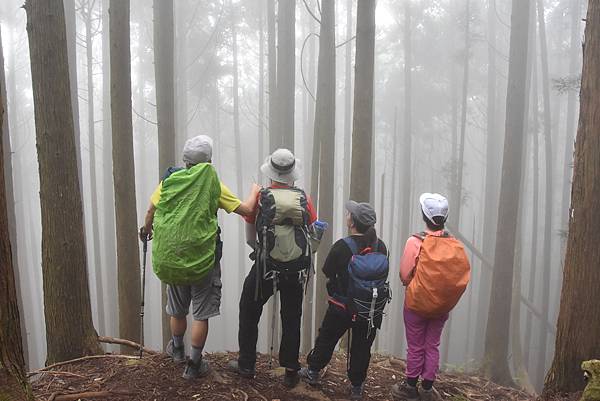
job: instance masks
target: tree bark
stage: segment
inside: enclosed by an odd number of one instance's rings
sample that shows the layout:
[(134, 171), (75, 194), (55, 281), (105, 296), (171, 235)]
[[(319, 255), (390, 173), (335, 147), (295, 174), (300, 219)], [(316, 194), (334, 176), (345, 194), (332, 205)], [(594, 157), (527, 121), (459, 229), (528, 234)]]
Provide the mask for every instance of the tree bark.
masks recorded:
[[(553, 180), (552, 173), (553, 169), (552, 156), (552, 128), (550, 104), (550, 82), (548, 68), (548, 54), (545, 28), (544, 7), (543, 0), (537, 0), (537, 8), (538, 24), (541, 55), (542, 86), (543, 92), (544, 114), (544, 137), (545, 149), (544, 153), (545, 163), (545, 190), (544, 213), (544, 222), (543, 259), (542, 264), (544, 271), (540, 285), (542, 289), (542, 299), (541, 303), (542, 321), (548, 320), (550, 291), (551, 259), (552, 224), (553, 220), (552, 212)], [(546, 367), (548, 332), (543, 324), (541, 327), (540, 338), (536, 341), (539, 345), (535, 381), (538, 386), (542, 384)]]
[(268, 82), (269, 94), (268, 98), (269, 132), (269, 153), (277, 149), (278, 143), (276, 139), (276, 135), (278, 123), (277, 106), (277, 62), (276, 29), (275, 0), (267, 0), (267, 42), (268, 64)]
[(600, 190), (600, 158), (597, 150), (600, 148), (600, 105), (597, 94), (600, 89), (600, 2), (590, 0), (586, 22), (583, 68), (580, 98), (581, 105), (578, 130), (575, 148), (575, 161), (573, 183), (571, 195), (572, 203), (559, 315), (558, 320), (554, 360), (545, 380), (544, 393), (548, 395), (558, 392), (573, 392), (581, 390), (585, 384), (581, 379), (580, 363), (584, 360), (600, 355), (600, 344), (592, 333), (600, 333), (600, 310), (597, 303), (589, 300), (597, 299), (600, 280), (600, 270), (598, 264), (600, 253), (596, 229), (600, 223), (600, 207), (597, 194)]
[(28, 0), (25, 4), (30, 51), (40, 182), (40, 199), (42, 222), (42, 263), (45, 319), (46, 323), (47, 363), (52, 363), (101, 352), (92, 320), (88, 283), (87, 262), (84, 238), (83, 211), (77, 168), (75, 137), (72, 112), (64, 8), (61, 0)]
[(13, 267), (13, 254), (11, 250), (10, 226), (7, 197), (7, 183), (5, 177), (4, 139), (6, 126), (4, 122), (5, 118), (6, 93), (4, 75), (4, 64), (1, 39), (0, 37), (0, 139), (0, 190), (0, 260), (2, 267), (0, 271), (0, 327), (3, 327), (0, 331), (0, 399), (15, 400), (34, 400), (25, 373), (25, 362), (23, 354), (23, 347), (18, 295), (17, 288), (18, 284), (15, 280), (15, 273)]
[(277, 113), (278, 115), (275, 133), (275, 148), (271, 149), (272, 152), (277, 148), (286, 148), (294, 152), (294, 121), (295, 99), (295, 7), (296, 1), (278, 1), (277, 32), (278, 32), (277, 45)]
[[(333, 226), (335, 164), (335, 84), (336, 80), (335, 69), (335, 0), (322, 0), (320, 32), (315, 117), (315, 138), (319, 138), (321, 144), (319, 181), (320, 179), (318, 205), (319, 218)], [(316, 277), (315, 312), (315, 321), (318, 326), (323, 318), (328, 305), (327, 301), (326, 278), (321, 270), (327, 250), (331, 247), (333, 238), (333, 229), (325, 230), (320, 246), (321, 251), (318, 257)]]
[(484, 374), (497, 383), (511, 385), (513, 384), (508, 364), (508, 346), (510, 319), (510, 303), (513, 278), (515, 243), (517, 225), (513, 212), (518, 209), (520, 197), (519, 189), (521, 176), (524, 129), (525, 96), (527, 76), (527, 53), (528, 49), (529, 3), (521, 0), (512, 0), (512, 7), (508, 85), (506, 107), (505, 138), (496, 241), (492, 287), (487, 325), (483, 369)]
[(375, 38), (375, 18), (376, 0), (363, 0), (357, 3), (356, 57), (355, 72), (354, 107), (353, 122), (352, 145), (351, 182), (350, 198), (358, 202), (368, 202), (370, 198), (371, 184), (370, 179), (371, 173), (373, 115), (374, 46)]
[[(113, 152), (113, 173), (115, 200), (116, 222), (119, 316), (119, 337), (133, 341), (140, 341), (140, 318), (139, 314), (140, 296), (139, 249), (138, 245), (135, 190), (135, 172), (133, 152), (133, 140), (131, 94), (130, 22), (130, 0), (110, 0), (110, 35), (111, 101)], [(131, 349), (121, 347), (122, 353), (131, 353)]]
[[(344, 100), (344, 154), (343, 158), (344, 162), (344, 180), (343, 184), (344, 202), (349, 198), (350, 186), (351, 158), (352, 123), (352, 50), (351, 41), (345, 44), (345, 55), (344, 59), (345, 63)], [(353, 0), (347, 0), (346, 7), (346, 41), (350, 40), (352, 36), (352, 31), (353, 25), (352, 20)]]

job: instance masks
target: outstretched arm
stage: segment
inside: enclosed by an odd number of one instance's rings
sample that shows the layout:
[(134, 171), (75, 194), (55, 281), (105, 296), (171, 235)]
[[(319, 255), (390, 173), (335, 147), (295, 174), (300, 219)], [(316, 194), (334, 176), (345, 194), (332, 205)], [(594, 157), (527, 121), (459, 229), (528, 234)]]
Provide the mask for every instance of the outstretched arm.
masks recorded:
[(258, 198), (258, 193), (261, 187), (254, 183), (251, 190), (246, 200), (242, 201), (238, 207), (233, 212), (241, 216), (252, 216), (255, 212), (256, 206)]

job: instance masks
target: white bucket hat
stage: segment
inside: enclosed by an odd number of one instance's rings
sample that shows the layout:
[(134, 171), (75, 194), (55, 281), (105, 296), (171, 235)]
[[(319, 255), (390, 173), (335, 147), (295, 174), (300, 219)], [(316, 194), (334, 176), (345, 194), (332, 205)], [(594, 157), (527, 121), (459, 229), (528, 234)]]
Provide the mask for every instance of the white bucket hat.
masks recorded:
[(266, 159), (264, 164), (260, 168), (261, 172), (270, 179), (274, 181), (291, 185), (299, 178), (298, 171), (298, 165), (299, 161), (289, 149), (277, 149)]
[(435, 193), (423, 193), (419, 199), (421, 206), (422, 211), (425, 215), (429, 221), (436, 225), (438, 224), (432, 219), (435, 217), (442, 217), (446, 219), (448, 215), (448, 208), (449, 210), (448, 200), (443, 196), (439, 194)]
[(212, 157), (212, 152), (213, 142), (211, 138), (205, 135), (199, 135), (186, 140), (183, 150), (183, 163), (195, 165), (195, 164), (211, 162)]

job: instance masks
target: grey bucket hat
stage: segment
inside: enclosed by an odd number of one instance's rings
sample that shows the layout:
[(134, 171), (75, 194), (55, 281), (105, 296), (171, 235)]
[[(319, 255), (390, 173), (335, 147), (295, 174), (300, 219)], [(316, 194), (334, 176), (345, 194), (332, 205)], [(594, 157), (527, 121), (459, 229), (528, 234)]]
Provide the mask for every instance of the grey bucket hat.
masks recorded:
[(376, 217), (376, 213), (372, 206), (368, 203), (363, 202), (359, 203), (352, 200), (350, 200), (345, 204), (346, 208), (354, 218), (360, 223), (366, 226), (374, 226), (377, 220)]
[(274, 181), (291, 185), (299, 178), (298, 169), (298, 164), (299, 160), (295, 158), (294, 154), (287, 149), (277, 149), (266, 159), (264, 164), (260, 168), (261, 172), (270, 179)]

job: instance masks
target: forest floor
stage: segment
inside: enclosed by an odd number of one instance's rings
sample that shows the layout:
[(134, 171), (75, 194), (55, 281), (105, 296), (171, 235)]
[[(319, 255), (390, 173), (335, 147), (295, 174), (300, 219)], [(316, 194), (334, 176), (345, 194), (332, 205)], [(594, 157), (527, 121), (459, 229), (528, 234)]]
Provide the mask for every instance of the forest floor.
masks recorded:
[[(339, 401), (348, 399), (349, 383), (346, 376), (346, 354), (336, 354), (324, 374), (321, 386), (312, 387), (302, 382), (294, 389), (288, 390), (282, 384), (283, 368), (269, 368), (269, 356), (260, 355), (257, 364), (257, 375), (254, 380), (244, 379), (226, 369), (227, 361), (236, 357), (235, 353), (216, 353), (206, 355), (212, 369), (207, 377), (191, 381), (182, 378), (183, 365), (175, 363), (165, 354), (146, 355), (141, 359), (118, 355), (110, 355), (63, 364), (49, 370), (32, 374), (30, 378), (36, 399), (47, 401), (88, 400), (104, 399), (120, 401), (131, 400), (139, 401), (188, 400), (291, 401)], [(491, 400), (532, 401), (532, 396), (518, 390), (502, 387), (479, 377), (458, 373), (442, 373), (435, 385), (445, 400), (461, 401), (472, 400)], [(404, 361), (395, 358), (373, 355), (363, 400), (391, 401), (390, 387), (404, 378)], [(556, 401), (576, 401), (579, 397), (558, 398)]]

